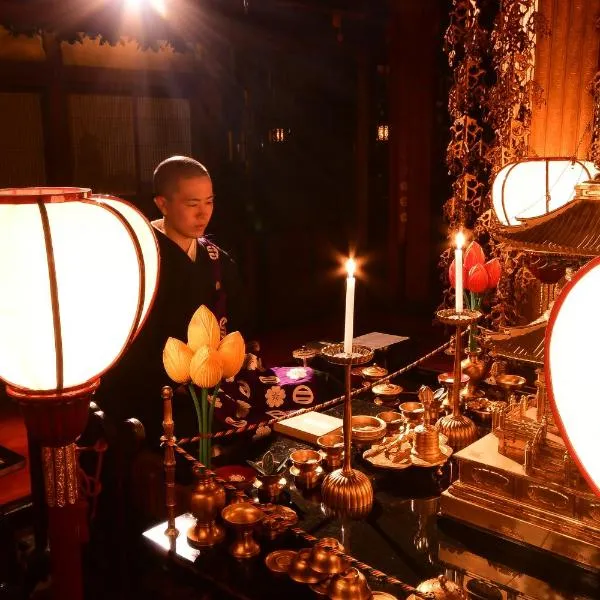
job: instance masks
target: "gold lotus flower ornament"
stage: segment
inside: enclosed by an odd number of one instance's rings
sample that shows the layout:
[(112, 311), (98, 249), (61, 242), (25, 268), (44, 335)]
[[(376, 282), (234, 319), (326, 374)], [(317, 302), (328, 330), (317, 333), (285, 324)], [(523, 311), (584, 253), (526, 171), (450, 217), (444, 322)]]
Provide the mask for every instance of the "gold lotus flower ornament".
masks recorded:
[(168, 376), (174, 381), (181, 384), (189, 383), (190, 379), (190, 365), (194, 353), (185, 343), (175, 338), (169, 337), (163, 350), (163, 365)]
[[(163, 363), (166, 373), (174, 382), (187, 384), (196, 410), (199, 432), (204, 435), (199, 441), (199, 458), (202, 463), (210, 468), (212, 419), (215, 406), (218, 405), (218, 390), (221, 379), (233, 377), (241, 370), (245, 357), (245, 343), (240, 333), (236, 331), (227, 335), (221, 341), (219, 325), (215, 315), (203, 304), (193, 315), (188, 326), (188, 344), (174, 338), (168, 339), (163, 350)], [(201, 388), (201, 400), (197, 397), (194, 384)], [(207, 400), (209, 388), (214, 388), (212, 392), (212, 401)]]
[(188, 328), (188, 346), (195, 352), (199, 350), (202, 346), (207, 346), (214, 350), (218, 348), (220, 341), (220, 330), (218, 322), (214, 315), (205, 305), (201, 305), (195, 312), (190, 321)]
[(213, 388), (219, 383), (223, 376), (223, 361), (218, 351), (212, 349), (208, 346), (201, 346), (194, 354), (190, 364), (190, 373), (192, 381), (200, 388)]
[(235, 331), (227, 335), (222, 339), (217, 351), (222, 361), (223, 367), (223, 376), (226, 378), (234, 377), (240, 370), (244, 362), (245, 356), (245, 344), (243, 338), (239, 332)]

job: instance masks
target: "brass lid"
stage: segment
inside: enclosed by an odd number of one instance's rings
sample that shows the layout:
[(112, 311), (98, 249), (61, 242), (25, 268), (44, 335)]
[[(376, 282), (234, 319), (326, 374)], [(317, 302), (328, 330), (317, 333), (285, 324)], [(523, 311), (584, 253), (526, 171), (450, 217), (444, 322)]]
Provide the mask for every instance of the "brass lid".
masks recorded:
[(387, 382), (387, 383), (380, 384), (373, 386), (372, 391), (375, 395), (394, 397), (400, 394), (404, 390), (401, 386)]
[(379, 378), (384, 377), (388, 374), (388, 370), (376, 364), (375, 364), (362, 368), (362, 376), (369, 378)]

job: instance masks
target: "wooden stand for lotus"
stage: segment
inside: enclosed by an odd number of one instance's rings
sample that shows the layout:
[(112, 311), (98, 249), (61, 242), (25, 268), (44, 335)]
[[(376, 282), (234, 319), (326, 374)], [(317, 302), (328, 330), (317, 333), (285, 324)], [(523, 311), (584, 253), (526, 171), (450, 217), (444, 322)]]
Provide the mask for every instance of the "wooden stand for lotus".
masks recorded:
[(344, 353), (342, 344), (334, 344), (322, 349), (322, 355), (331, 363), (345, 366), (345, 393), (343, 423), (344, 449), (344, 458), (342, 468), (329, 473), (324, 480), (322, 486), (322, 502), (332, 513), (358, 517), (366, 516), (372, 508), (374, 494), (371, 482), (365, 474), (352, 468), (351, 461), (352, 430), (351, 377), (352, 366), (368, 363), (373, 357), (373, 350), (363, 346), (353, 345), (351, 354)]
[(466, 328), (477, 321), (482, 316), (479, 311), (465, 310), (457, 313), (453, 308), (437, 311), (437, 317), (440, 322), (456, 327), (452, 391), (451, 414), (440, 418), (436, 424), (436, 428), (448, 438), (448, 444), (455, 452), (473, 443), (477, 438), (477, 427), (471, 419), (461, 413), (460, 400), (460, 391), (462, 379), (461, 363), (462, 349), (462, 336)]

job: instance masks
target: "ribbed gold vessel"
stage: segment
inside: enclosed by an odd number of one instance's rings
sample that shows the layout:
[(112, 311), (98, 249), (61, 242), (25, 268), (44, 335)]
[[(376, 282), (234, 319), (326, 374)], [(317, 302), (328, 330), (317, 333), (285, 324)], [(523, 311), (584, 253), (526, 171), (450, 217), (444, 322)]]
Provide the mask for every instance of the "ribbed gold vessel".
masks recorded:
[(359, 471), (353, 470), (346, 472), (341, 468), (329, 474), (323, 482), (321, 491), (323, 504), (334, 513), (338, 513), (354, 517), (362, 517), (369, 513), (372, 507), (374, 494), (371, 482), (365, 474)]
[(461, 414), (450, 414), (439, 419), (436, 424), (437, 430), (448, 438), (447, 443), (455, 452), (473, 443), (477, 438), (477, 430), (476, 426), (472, 420), (466, 416)]

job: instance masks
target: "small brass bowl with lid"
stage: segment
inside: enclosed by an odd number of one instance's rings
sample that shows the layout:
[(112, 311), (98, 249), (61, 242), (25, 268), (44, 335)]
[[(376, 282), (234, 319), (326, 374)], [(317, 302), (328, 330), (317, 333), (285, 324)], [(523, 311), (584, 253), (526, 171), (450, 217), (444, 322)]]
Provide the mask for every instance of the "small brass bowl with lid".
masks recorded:
[(346, 560), (345, 560), (331, 550), (343, 552), (344, 548), (336, 538), (323, 538), (314, 544), (307, 562), (313, 571), (324, 574), (328, 577), (345, 571), (349, 566)]

